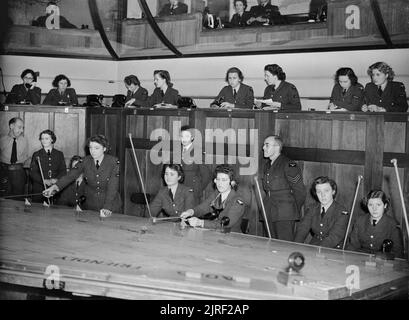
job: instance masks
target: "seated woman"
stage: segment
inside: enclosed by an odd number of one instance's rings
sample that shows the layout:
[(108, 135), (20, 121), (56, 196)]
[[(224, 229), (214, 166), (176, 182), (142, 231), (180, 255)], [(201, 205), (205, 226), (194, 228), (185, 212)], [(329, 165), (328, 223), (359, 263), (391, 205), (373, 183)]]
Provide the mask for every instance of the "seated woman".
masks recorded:
[(348, 211), (340, 204), (334, 200), (337, 192), (337, 186), (335, 181), (325, 176), (322, 176), (315, 179), (311, 188), (311, 194), (318, 203), (306, 208), (304, 216), (298, 225), (294, 242), (304, 242), (308, 234), (313, 235), (310, 244), (324, 247), (335, 248), (340, 245), (342, 246), (348, 222)]
[(204, 201), (193, 209), (189, 209), (181, 214), (181, 219), (187, 219), (188, 224), (193, 227), (200, 227), (214, 229), (229, 228), (234, 232), (241, 232), (241, 223), (242, 217), (245, 211), (245, 206), (244, 202), (236, 191), (237, 187), (234, 170), (229, 165), (218, 165), (215, 170), (214, 175), (214, 182), (216, 186), (216, 190)]
[(370, 66), (367, 72), (373, 82), (366, 84), (364, 92), (364, 104), (362, 107), (362, 111), (381, 112), (408, 112), (408, 107), (407, 98), (404, 83), (393, 81), (395, 73), (389, 65), (384, 62), (377, 62)]
[(111, 215), (114, 212), (119, 212), (121, 208), (121, 199), (119, 193), (119, 162), (117, 158), (105, 153), (109, 149), (108, 141), (104, 135), (95, 135), (88, 139), (88, 144), (90, 155), (86, 156), (82, 162), (72, 169), (69, 173), (43, 192), (46, 197), (52, 196), (53, 194), (62, 190), (78, 178), (82, 173), (86, 183), (84, 195), (85, 197), (84, 209), (100, 211), (100, 215), (104, 217)]
[[(83, 173), (77, 179), (66, 187), (61, 191), (57, 202), (59, 205), (63, 205), (71, 207), (75, 207), (78, 205), (80, 209), (85, 200), (84, 192), (85, 188), (85, 182), (83, 178)], [(69, 167), (69, 171), (74, 170), (81, 161), (82, 163), (82, 159), (79, 155), (74, 155), (70, 161)]]
[(329, 110), (352, 111), (360, 111), (363, 104), (364, 93), (362, 85), (358, 83), (358, 79), (354, 72), (351, 68), (345, 67), (337, 70), (335, 77), (335, 84), (332, 91), (330, 101), (328, 108)]
[(129, 75), (124, 78), (124, 82), (127, 89), (127, 94), (125, 102), (125, 107), (141, 107), (145, 106), (148, 98), (148, 91), (144, 88), (140, 86), (140, 82), (136, 75)]
[(251, 17), (251, 16), (250, 12), (244, 10), (247, 8), (247, 1), (245, 0), (234, 0), (234, 5), (236, 13), (233, 15), (229, 25), (231, 27), (243, 27), (247, 26), (247, 22)]
[(182, 167), (178, 164), (164, 164), (162, 172), (162, 178), (167, 186), (160, 189), (150, 206), (151, 214), (156, 217), (158, 217), (162, 211), (165, 216), (172, 216), (179, 217), (180, 213), (194, 206), (193, 190), (183, 184), (184, 174)]
[[(32, 189), (32, 193), (39, 193), (43, 192), (45, 184), (48, 187), (54, 184), (66, 174), (66, 167), (64, 153), (54, 148), (54, 145), (57, 139), (53, 131), (49, 130), (45, 130), (40, 133), (39, 137), (42, 147), (41, 149), (33, 153), (31, 161), (30, 172), (30, 176)], [(42, 202), (46, 199), (41, 195), (31, 197), (34, 202)], [(40, 161), (43, 175), (42, 177), (39, 164), (37, 157)], [(44, 184), (43, 183), (43, 177), (44, 179)]]
[(363, 200), (363, 204), (369, 213), (369, 217), (367, 214), (359, 216), (356, 220), (352, 228), (347, 249), (350, 250), (369, 253), (373, 254), (382, 252), (382, 245), (385, 240), (392, 240), (393, 244), (392, 249), (392, 253), (398, 257), (402, 257), (403, 253), (402, 238), (396, 222), (394, 218), (392, 218), (393, 214), (388, 215), (385, 213), (389, 210), (390, 204), (390, 200), (382, 190), (371, 190)]
[(182, 2), (180, 2), (176, 0), (169, 0), (169, 3), (164, 5), (161, 9), (158, 14), (159, 17), (175, 15), (187, 13), (188, 11), (188, 6)]
[(179, 98), (179, 92), (175, 89), (173, 87), (170, 76), (169, 72), (165, 70), (154, 70), (154, 83), (155, 87), (154, 91), (148, 100), (148, 106), (153, 107), (153, 106), (158, 107), (164, 107), (168, 106), (169, 107), (176, 106)]
[(11, 92), (7, 95), (6, 103), (23, 104), (27, 104), (27, 103), (35, 105), (40, 104), (41, 100), (41, 88), (36, 86), (37, 79), (37, 75), (32, 69), (27, 69), (22, 72), (21, 77), (24, 83), (20, 84), (13, 85)]
[(211, 107), (232, 108), (245, 108), (252, 109), (254, 101), (254, 95), (253, 88), (249, 86), (242, 83), (244, 77), (240, 69), (233, 67), (227, 70), (225, 80), (229, 85), (222, 88), (215, 100), (211, 103)]
[(298, 92), (296, 87), (292, 84), (286, 81), (286, 75), (282, 68), (276, 64), (270, 64), (265, 66), (264, 71), (264, 79), (268, 85), (265, 89), (263, 99), (261, 100), (255, 99), (255, 103), (258, 108), (262, 107), (267, 110), (301, 110), (301, 104)]
[(56, 76), (52, 83), (54, 88), (50, 90), (43, 102), (44, 105), (51, 105), (55, 106), (64, 105), (78, 105), (78, 101), (76, 93), (74, 88), (70, 88), (71, 84), (70, 80), (65, 75), (61, 74)]

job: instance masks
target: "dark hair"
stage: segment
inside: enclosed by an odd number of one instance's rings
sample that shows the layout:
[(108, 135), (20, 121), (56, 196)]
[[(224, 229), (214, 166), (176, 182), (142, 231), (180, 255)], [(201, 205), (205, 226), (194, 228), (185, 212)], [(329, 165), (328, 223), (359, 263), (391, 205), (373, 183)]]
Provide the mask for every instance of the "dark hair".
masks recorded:
[(23, 119), (19, 117), (14, 117), (10, 119), (9, 122), (9, 127), (13, 124), (14, 124), (19, 120), (23, 122), (24, 123)]
[(279, 65), (275, 64), (269, 64), (264, 67), (264, 70), (269, 72), (273, 75), (276, 75), (278, 79), (283, 81), (286, 80), (286, 75), (285, 73)]
[(101, 145), (107, 149), (108, 151), (109, 147), (109, 143), (108, 140), (105, 136), (101, 134), (97, 134), (89, 138), (87, 142), (87, 144), (88, 148), (91, 142), (95, 142)]
[(124, 78), (124, 81), (126, 85), (130, 85), (132, 84), (140, 86), (140, 82), (138, 78), (136, 77), (138, 76), (133, 75), (129, 75)]
[(168, 86), (172, 86), (171, 79), (169, 72), (166, 70), (155, 70), (154, 73), (154, 75), (158, 74), (162, 79), (165, 79)]
[(164, 164), (162, 169), (162, 173), (161, 175), (163, 180), (165, 181), (164, 177), (166, 169), (168, 168), (177, 172), (180, 177), (181, 177), (179, 181), (181, 183), (183, 183), (185, 176), (182, 166), (180, 164), (176, 164), (171, 163), (167, 164)]
[(311, 194), (315, 200), (319, 201), (319, 200), (316, 193), (316, 187), (318, 184), (322, 184), (329, 183), (331, 187), (334, 192), (333, 198), (335, 198), (337, 193), (337, 185), (335, 181), (326, 176), (321, 176), (316, 178), (315, 178), (312, 184), (311, 189)]
[(30, 73), (33, 77), (33, 81), (36, 82), (37, 80), (37, 76), (35, 72), (31, 69), (26, 69), (22, 72), (21, 77), (22, 80), (26, 75)]
[(269, 138), (273, 138), (276, 143), (279, 144), (280, 148), (280, 152), (281, 151), (284, 143), (283, 142), (282, 138), (278, 135), (271, 135), (267, 136), (264, 140), (265, 140)]
[(217, 174), (220, 173), (226, 174), (229, 176), (231, 187), (235, 190), (237, 190), (237, 182), (236, 182), (234, 169), (230, 166), (225, 164), (221, 164), (216, 167), (214, 171), (214, 179), (218, 178), (217, 177)]
[(367, 71), (368, 75), (372, 78), (372, 72), (375, 68), (376, 69), (383, 73), (388, 75), (387, 79), (391, 81), (394, 79), (395, 74), (393, 70), (389, 65), (384, 62), (376, 62), (369, 67)]
[(69, 167), (69, 169), (72, 169), (73, 168), (73, 164), (75, 161), (82, 162), (82, 157), (78, 155), (74, 155), (70, 160)]
[(247, 1), (245, 0), (234, 0), (234, 7), (236, 4), (236, 2), (242, 2), (244, 7), (244, 11), (247, 7)]
[(386, 204), (385, 211), (386, 211), (389, 209), (390, 205), (390, 199), (383, 190), (371, 190), (367, 195), (367, 196), (363, 198), (362, 203), (366, 210), (369, 212), (368, 207), (368, 203), (369, 199), (373, 199), (380, 198), (384, 204), (385, 206)]
[(57, 139), (56, 136), (53, 131), (52, 131), (48, 129), (43, 131), (39, 134), (39, 139), (41, 142), (41, 136), (44, 134), (46, 134), (50, 136), (53, 144), (55, 143)]
[(352, 85), (356, 85), (358, 83), (358, 79), (354, 72), (351, 68), (347, 67), (342, 67), (337, 70), (335, 76), (335, 82), (338, 83), (339, 81), (339, 77), (342, 76), (348, 76), (348, 77), (350, 80)]
[(67, 86), (70, 87), (71, 85), (71, 83), (67, 76), (66, 76), (62, 74), (58, 75), (54, 78), (54, 79), (52, 83), (53, 87), (58, 88), (58, 85), (59, 81), (64, 80), (68, 81), (67, 82)]
[(240, 80), (243, 81), (244, 77), (240, 69), (236, 67), (232, 67), (228, 69), (226, 73), (225, 81), (228, 82), (228, 77), (230, 73), (237, 73)]

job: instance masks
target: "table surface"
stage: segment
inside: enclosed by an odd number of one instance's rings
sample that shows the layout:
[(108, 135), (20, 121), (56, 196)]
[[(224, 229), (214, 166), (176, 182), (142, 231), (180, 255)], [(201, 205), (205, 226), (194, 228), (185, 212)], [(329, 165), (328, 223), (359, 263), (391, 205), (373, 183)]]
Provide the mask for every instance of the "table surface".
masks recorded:
[[(227, 233), (211, 230), (187, 228), (181, 229), (180, 224), (173, 222), (159, 222), (153, 225), (149, 219), (117, 214), (101, 221), (97, 212), (89, 211), (77, 212), (70, 208), (54, 206), (49, 208), (36, 203), (26, 207), (23, 202), (0, 199), (0, 282), (35, 287), (50, 286), (50, 279), (58, 280), (64, 291), (76, 294), (131, 299), (315, 299), (378, 298), (385, 297), (395, 290), (408, 289), (409, 267), (407, 261), (401, 260), (386, 261), (366, 254), (331, 249), (235, 233)], [(305, 265), (299, 273), (290, 273), (287, 284), (278, 281), (278, 276), (288, 275), (285, 270), (288, 265), (288, 256), (294, 252), (301, 252), (305, 258)]]

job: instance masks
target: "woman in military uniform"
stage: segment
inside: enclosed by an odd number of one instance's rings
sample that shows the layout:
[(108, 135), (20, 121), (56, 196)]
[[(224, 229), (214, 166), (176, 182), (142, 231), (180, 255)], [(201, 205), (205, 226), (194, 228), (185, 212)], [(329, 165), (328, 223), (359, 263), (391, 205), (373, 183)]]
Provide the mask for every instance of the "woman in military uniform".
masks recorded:
[(364, 93), (364, 89), (362, 85), (358, 83), (358, 79), (353, 70), (347, 67), (342, 68), (338, 69), (335, 75), (335, 84), (332, 90), (330, 101), (328, 108), (330, 110), (353, 111), (360, 111), (363, 104)]
[(52, 83), (54, 88), (50, 90), (43, 102), (44, 105), (51, 105), (55, 106), (64, 105), (78, 105), (78, 101), (75, 89), (70, 87), (71, 83), (67, 76), (61, 74), (56, 76)]
[(348, 222), (348, 212), (343, 205), (334, 200), (337, 192), (337, 186), (335, 181), (325, 176), (322, 176), (315, 179), (311, 188), (311, 193), (318, 203), (306, 208), (304, 216), (298, 225), (294, 242), (304, 242), (309, 233), (312, 237), (310, 244), (324, 247), (335, 248), (341, 246), (344, 238)]
[(261, 100), (256, 99), (255, 103), (259, 108), (262, 107), (267, 110), (273, 109), (286, 110), (301, 110), (301, 104), (298, 92), (296, 87), (292, 84), (286, 81), (286, 74), (279, 65), (275, 64), (270, 64), (265, 66), (264, 71), (264, 79), (268, 85), (265, 89), (263, 99)]
[(369, 214), (362, 215), (357, 218), (353, 226), (347, 249), (356, 251), (369, 253), (373, 254), (382, 252), (382, 246), (385, 240), (392, 240), (392, 253), (398, 257), (402, 257), (403, 255), (402, 237), (392, 213), (388, 215), (386, 213), (390, 207), (390, 200), (382, 190), (371, 190), (363, 200), (363, 205)]
[(407, 98), (404, 83), (393, 81), (395, 73), (389, 65), (383, 62), (377, 62), (370, 66), (367, 72), (373, 81), (367, 84), (366, 84), (364, 92), (364, 104), (362, 107), (362, 111), (381, 112), (407, 112), (408, 108)]
[(249, 11), (245, 11), (247, 7), (247, 1), (245, 0), (234, 0), (234, 5), (236, 13), (232, 16), (230, 23), (228, 26), (231, 27), (245, 27), (247, 26), (247, 22), (251, 17), (251, 15)]
[(161, 212), (166, 216), (174, 216), (178, 217), (180, 213), (194, 206), (193, 190), (183, 184), (184, 174), (182, 167), (178, 164), (164, 164), (162, 172), (162, 178), (167, 186), (160, 189), (150, 206), (151, 214), (154, 216), (158, 217)]
[[(30, 172), (30, 176), (32, 189), (32, 193), (41, 193), (44, 189), (44, 185), (48, 187), (54, 184), (67, 173), (64, 154), (60, 151), (53, 147), (57, 139), (53, 131), (49, 130), (45, 130), (40, 133), (39, 137), (42, 147), (41, 149), (33, 153), (31, 161)], [(42, 202), (46, 200), (42, 195), (41, 195), (31, 197), (34, 202)], [(43, 176), (42, 178), (40, 168), (37, 157), (40, 159)], [(43, 177), (44, 179), (44, 184), (43, 185)]]
[(32, 69), (27, 69), (22, 72), (21, 77), (24, 83), (20, 84), (13, 85), (11, 92), (7, 95), (6, 103), (17, 103), (17, 104), (21, 103), (25, 104), (28, 103), (34, 105), (40, 104), (41, 100), (41, 88), (36, 86), (37, 79), (37, 75)]
[(125, 107), (142, 107), (146, 106), (147, 101), (148, 97), (148, 91), (144, 88), (140, 86), (140, 82), (136, 75), (129, 75), (124, 78), (124, 83), (127, 89), (127, 94), (125, 103)]
[(211, 229), (219, 229), (228, 228), (232, 231), (237, 232), (241, 232), (241, 223), (242, 217), (245, 211), (245, 206), (244, 202), (237, 192), (237, 184), (235, 178), (234, 170), (229, 165), (218, 165), (215, 170), (214, 175), (214, 182), (216, 186), (216, 189), (207, 199), (197, 206), (182, 213), (180, 218), (187, 219), (188, 224), (193, 227), (199, 227)]
[(243, 83), (244, 77), (240, 69), (234, 67), (227, 69), (225, 80), (229, 85), (222, 88), (218, 95), (211, 105), (212, 107), (233, 108), (243, 108), (252, 109), (254, 101), (254, 97), (253, 88)]
[(88, 139), (88, 144), (90, 155), (86, 156), (83, 161), (79, 163), (66, 175), (49, 188), (45, 190), (43, 194), (48, 197), (63, 189), (78, 178), (82, 173), (86, 184), (84, 193), (85, 197), (84, 209), (100, 211), (101, 216), (108, 216), (113, 212), (119, 212), (121, 208), (121, 199), (118, 191), (119, 187), (119, 162), (117, 158), (105, 153), (109, 149), (108, 141), (104, 135), (95, 135)]
[(179, 94), (178, 90), (174, 89), (171, 80), (169, 72), (165, 70), (154, 70), (154, 83), (155, 87), (154, 91), (150, 97), (149, 97), (147, 105), (150, 107), (157, 106), (176, 106), (179, 98)]

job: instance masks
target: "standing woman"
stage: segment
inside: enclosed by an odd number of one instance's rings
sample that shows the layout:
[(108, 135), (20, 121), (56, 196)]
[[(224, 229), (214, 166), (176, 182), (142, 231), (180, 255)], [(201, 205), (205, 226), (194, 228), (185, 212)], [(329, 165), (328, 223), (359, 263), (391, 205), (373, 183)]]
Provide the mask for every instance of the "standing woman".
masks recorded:
[[(200, 227), (212, 229), (219, 229), (223, 227), (228, 227), (234, 232), (241, 232), (241, 223), (242, 217), (245, 211), (245, 205), (240, 195), (236, 192), (237, 188), (237, 184), (235, 180), (235, 174), (233, 168), (225, 164), (216, 166), (214, 174), (214, 182), (216, 186), (216, 190), (204, 201), (199, 205), (186, 211), (181, 214), (181, 219), (186, 219), (191, 227)], [(222, 225), (224, 219), (228, 221)], [(212, 221), (208, 217), (213, 217)]]
[[(32, 193), (40, 193), (44, 191), (44, 186), (49, 187), (55, 183), (66, 174), (66, 167), (64, 153), (54, 148), (54, 145), (57, 139), (53, 131), (49, 130), (45, 130), (40, 133), (39, 137), (42, 147), (41, 149), (33, 153), (31, 161), (30, 172), (30, 177), (32, 185)], [(46, 199), (41, 195), (33, 196), (32, 200), (35, 202), (42, 202)], [(44, 184), (43, 182), (37, 157), (40, 159), (42, 172), (44, 176)]]
[(183, 184), (184, 174), (182, 167), (178, 164), (164, 164), (162, 172), (162, 178), (167, 186), (160, 189), (150, 206), (151, 214), (157, 218), (162, 211), (165, 216), (173, 216), (177, 217), (184, 211), (195, 206), (194, 205), (193, 190)]
[(265, 89), (264, 93), (263, 100), (254, 100), (257, 106), (267, 110), (273, 109), (286, 110), (301, 110), (301, 104), (298, 92), (296, 87), (292, 84), (286, 81), (286, 74), (279, 65), (275, 64), (270, 64), (265, 66), (264, 71), (264, 77), (265, 81), (268, 85)]
[(40, 104), (41, 100), (41, 88), (36, 86), (37, 79), (37, 75), (32, 69), (27, 69), (22, 72), (21, 77), (24, 83), (14, 85), (11, 91), (7, 96), (6, 103), (21, 103), (26, 104), (27, 102), (33, 105)]
[(382, 252), (382, 247), (384, 240), (392, 240), (393, 244), (392, 249), (392, 253), (398, 257), (402, 257), (403, 253), (402, 238), (392, 213), (390, 216), (386, 214), (390, 206), (390, 200), (382, 190), (371, 190), (363, 200), (363, 204), (369, 213), (369, 217), (367, 214), (359, 216), (354, 223), (350, 237), (350, 241), (346, 249), (350, 250), (364, 252), (373, 254)]
[(254, 101), (254, 95), (253, 88), (243, 83), (244, 77), (240, 69), (236, 67), (233, 67), (227, 70), (225, 80), (229, 85), (222, 88), (218, 95), (212, 103), (211, 106), (226, 108), (243, 108), (252, 109)]
[(51, 105), (55, 106), (62, 105), (78, 105), (78, 101), (76, 93), (74, 88), (70, 88), (71, 84), (70, 80), (65, 75), (61, 74), (56, 76), (52, 83), (54, 88), (50, 90), (43, 102), (44, 105)]
[(393, 81), (395, 74), (391, 67), (384, 62), (377, 62), (370, 66), (367, 72), (373, 82), (366, 84), (364, 94), (364, 104), (362, 107), (362, 111), (381, 112), (407, 112), (408, 108), (407, 98), (404, 83)]
[(179, 98), (179, 94), (178, 90), (174, 89), (171, 80), (169, 72), (165, 70), (154, 70), (154, 83), (155, 87), (154, 91), (148, 100), (148, 106), (152, 107), (153, 106), (165, 106), (163, 105), (172, 106), (176, 106)]
[(344, 239), (348, 221), (348, 211), (340, 204), (334, 200), (337, 192), (337, 186), (335, 181), (326, 176), (322, 176), (315, 179), (312, 185), (311, 192), (317, 203), (307, 208), (303, 218), (297, 227), (296, 235), (294, 241), (302, 243), (304, 242), (308, 234), (313, 235), (310, 244), (324, 247), (335, 248), (341, 244)]
[(344, 67), (337, 70), (335, 77), (335, 84), (332, 91), (330, 101), (328, 108), (329, 110), (344, 109), (351, 111), (360, 111), (363, 104), (364, 93), (364, 89), (362, 85), (358, 83), (358, 79), (353, 70), (347, 67)]
[(127, 89), (127, 94), (125, 103), (125, 107), (144, 107), (146, 104), (148, 97), (148, 91), (144, 88), (140, 86), (140, 82), (136, 75), (129, 75), (124, 78), (124, 82)]
[(105, 153), (109, 149), (108, 141), (104, 135), (95, 135), (88, 139), (88, 144), (90, 154), (66, 175), (49, 188), (44, 191), (44, 195), (48, 197), (63, 189), (78, 178), (82, 174), (86, 184), (84, 194), (85, 198), (84, 209), (91, 210), (100, 211), (101, 215), (108, 216), (113, 212), (119, 212), (121, 208), (121, 199), (118, 191), (119, 187), (119, 162), (117, 158)]

